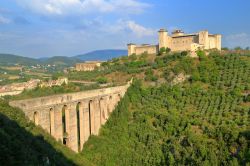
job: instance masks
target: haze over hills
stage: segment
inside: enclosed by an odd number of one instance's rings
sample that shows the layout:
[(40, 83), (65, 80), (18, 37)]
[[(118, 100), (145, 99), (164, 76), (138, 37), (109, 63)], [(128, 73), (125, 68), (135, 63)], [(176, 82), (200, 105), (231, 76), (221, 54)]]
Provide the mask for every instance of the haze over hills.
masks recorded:
[(75, 56), (73, 57), (84, 61), (96, 60), (99, 60), (104, 61), (109, 60), (113, 58), (116, 58), (122, 56), (127, 55), (127, 50), (112, 49), (109, 49), (105, 50), (98, 50), (90, 52), (85, 54)]

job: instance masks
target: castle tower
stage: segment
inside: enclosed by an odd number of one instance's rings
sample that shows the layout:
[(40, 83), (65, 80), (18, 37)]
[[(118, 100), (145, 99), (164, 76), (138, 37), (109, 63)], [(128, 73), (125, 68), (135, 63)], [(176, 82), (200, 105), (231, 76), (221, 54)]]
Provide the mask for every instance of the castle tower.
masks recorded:
[(215, 40), (216, 38), (215, 42), (216, 40), (216, 48), (219, 50), (221, 50), (221, 41), (222, 35), (217, 34), (216, 36), (215, 34)]
[(135, 49), (136, 47), (136, 45), (131, 43), (127, 45), (128, 47), (128, 56), (129, 56), (136, 53)]
[(204, 49), (209, 49), (209, 36), (208, 31), (200, 31), (199, 34), (199, 44), (204, 46)]
[(159, 35), (159, 49), (161, 49), (163, 47), (167, 47), (167, 39), (168, 35), (167, 37), (168, 33), (167, 30), (163, 29), (161, 29), (158, 31)]

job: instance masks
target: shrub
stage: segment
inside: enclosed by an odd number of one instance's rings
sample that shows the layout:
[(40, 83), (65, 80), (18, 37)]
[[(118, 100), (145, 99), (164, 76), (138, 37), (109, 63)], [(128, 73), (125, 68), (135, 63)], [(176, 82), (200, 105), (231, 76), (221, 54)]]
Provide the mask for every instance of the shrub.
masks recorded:
[(206, 56), (205, 52), (201, 50), (197, 50), (199, 51), (196, 51), (196, 53), (200, 60)]
[(160, 48), (158, 56), (159, 55), (161, 55), (166, 52), (166, 48), (165, 47), (161, 47), (163, 48)]
[(103, 77), (99, 77), (99, 79), (98, 77), (96, 81), (100, 84), (104, 84), (108, 82), (107, 79), (108, 78)]
[(165, 51), (167, 53), (171, 52), (171, 49), (167, 47)]
[(188, 52), (186, 51), (182, 51), (181, 54), (181, 56), (187, 56), (188, 54)]

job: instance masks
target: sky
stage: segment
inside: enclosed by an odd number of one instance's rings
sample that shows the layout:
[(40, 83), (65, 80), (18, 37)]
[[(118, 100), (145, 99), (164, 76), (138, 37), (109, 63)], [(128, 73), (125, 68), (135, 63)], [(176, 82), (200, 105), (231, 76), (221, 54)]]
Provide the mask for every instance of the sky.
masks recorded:
[(181, 29), (187, 33), (197, 32), (201, 30), (207, 30), (211, 33), (218, 33), (223, 35), (222, 46), (233, 48), (237, 46), (245, 47), (250, 46), (250, 0), (0, 0), (0, 53), (9, 53), (36, 58), (40, 57), (63, 56), (72, 56), (82, 54), (90, 51), (104, 49), (127, 49), (127, 43), (150, 44), (157, 44), (157, 31), (161, 28), (165, 28), (170, 32), (176, 29)]

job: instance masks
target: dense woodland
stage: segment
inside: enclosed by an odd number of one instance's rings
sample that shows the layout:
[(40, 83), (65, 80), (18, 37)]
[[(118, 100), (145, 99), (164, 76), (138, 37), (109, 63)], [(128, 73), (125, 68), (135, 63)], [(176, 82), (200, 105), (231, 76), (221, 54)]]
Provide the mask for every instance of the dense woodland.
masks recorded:
[[(26, 162), (30, 165), (46, 165), (47, 160), (56, 165), (84, 165), (117, 166), (132, 165), (136, 166), (171, 165), (250, 165), (250, 56), (246, 54), (221, 54), (215, 51), (206, 56), (204, 52), (198, 51), (198, 58), (189, 58), (185, 52), (179, 53), (168, 53), (153, 57), (148, 55), (125, 57), (107, 62), (102, 65), (104, 70), (89, 72), (68, 73), (69, 79), (77, 78), (81, 79), (94, 80), (98, 79), (110, 82), (114, 82), (113, 74), (120, 76), (119, 80), (127, 81), (134, 77), (134, 82), (107, 122), (101, 129), (99, 136), (93, 136), (85, 143), (83, 151), (78, 156), (55, 141), (32, 123), (27, 121), (21, 111), (10, 107), (5, 101), (0, 101), (0, 126), (0, 135), (1, 139), (0, 152), (0, 162), (9, 165), (22, 165)], [(176, 84), (172, 84), (173, 79), (181, 73), (187, 76), (185, 81)], [(19, 163), (5, 163), (9, 160), (13, 160)], [(43, 93), (38, 90), (38, 94)]]

